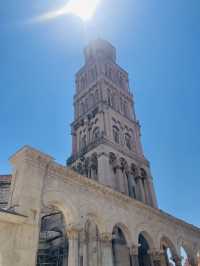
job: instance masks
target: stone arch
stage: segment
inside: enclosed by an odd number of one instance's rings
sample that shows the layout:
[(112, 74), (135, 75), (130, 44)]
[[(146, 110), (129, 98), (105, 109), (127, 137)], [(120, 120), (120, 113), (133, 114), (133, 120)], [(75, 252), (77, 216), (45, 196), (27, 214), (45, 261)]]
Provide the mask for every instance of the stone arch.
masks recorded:
[(105, 233), (107, 230), (106, 225), (104, 220), (101, 216), (101, 215), (96, 214), (98, 213), (91, 212), (89, 213), (83, 218), (82, 223), (84, 225), (86, 225), (87, 221), (91, 221), (93, 223), (97, 225), (98, 229), (100, 234)]
[(179, 253), (176, 247), (176, 245), (170, 238), (165, 236), (166, 235), (162, 235), (162, 237), (160, 239), (160, 248), (163, 252), (163, 257), (166, 265), (171, 265), (169, 264), (175, 265), (175, 261), (178, 262), (176, 261), (180, 258)]
[(142, 166), (140, 169), (140, 174), (142, 178), (146, 179), (147, 177), (147, 172)]
[(138, 258), (139, 266), (153, 266), (150, 254), (151, 251), (154, 250), (154, 246), (152, 237), (146, 232), (148, 231), (141, 231), (138, 236)]
[(130, 246), (131, 246), (132, 241), (131, 237), (131, 233), (127, 226), (124, 224), (120, 222), (118, 223), (116, 223), (113, 228), (114, 229), (116, 227), (120, 228), (124, 235), (126, 240), (127, 245)]
[(114, 124), (112, 129), (113, 131), (113, 139), (115, 143), (120, 144), (120, 129), (115, 125)]
[(131, 163), (130, 169), (132, 174), (133, 174), (134, 177), (137, 177), (138, 173), (138, 171), (137, 167), (135, 163)]
[(65, 219), (62, 211), (54, 205), (50, 205), (49, 207), (43, 207), (43, 208), (40, 214), (40, 227), (38, 243), (37, 256), (37, 265), (49, 265), (47, 264), (56, 265), (67, 265), (68, 261), (69, 247), (69, 243), (68, 238), (66, 232), (66, 228)]
[(70, 226), (75, 224), (80, 220), (79, 217), (78, 212), (75, 205), (73, 204), (72, 199), (68, 198), (66, 198), (66, 194), (62, 191), (45, 191), (44, 194), (43, 198), (44, 206), (49, 206), (54, 207), (61, 211), (63, 214), (65, 220), (65, 224)]
[[(101, 257), (100, 238), (100, 234), (98, 226), (95, 222), (93, 218), (88, 218), (85, 224), (84, 231), (85, 249), (86, 249), (85, 251), (87, 255), (86, 257), (87, 263), (88, 266), (98, 266)], [(84, 255), (83, 256), (84, 258)]]
[(171, 249), (172, 255), (172, 256), (176, 257), (174, 256), (178, 256), (179, 253), (178, 252), (175, 245), (172, 240), (168, 237), (167, 238), (164, 234), (160, 239), (160, 247), (162, 251), (164, 246), (165, 247), (166, 247)]
[[(178, 244), (180, 255), (182, 258), (182, 266), (185, 260), (187, 260), (187, 263), (192, 266), (195, 265), (195, 261), (197, 260), (196, 256), (197, 257), (196, 251), (194, 251), (195, 249), (192, 244), (180, 237), (178, 241)], [(186, 256), (187, 258), (184, 257)]]
[(138, 239), (140, 234), (141, 235), (142, 233), (143, 236), (147, 241), (149, 245), (150, 249), (155, 249), (155, 246), (153, 238), (148, 232), (147, 230), (141, 230), (138, 235)]
[(113, 262), (113, 266), (122, 266), (120, 265), (126, 266), (130, 266), (130, 251), (127, 239), (128, 235), (126, 231), (127, 231), (127, 229), (124, 225), (119, 223), (114, 226), (112, 234), (112, 244)]

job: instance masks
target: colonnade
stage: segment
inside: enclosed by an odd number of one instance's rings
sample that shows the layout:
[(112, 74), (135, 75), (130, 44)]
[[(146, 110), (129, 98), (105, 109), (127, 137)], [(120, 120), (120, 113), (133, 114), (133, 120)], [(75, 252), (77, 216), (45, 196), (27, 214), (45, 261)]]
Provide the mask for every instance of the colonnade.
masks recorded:
[[(97, 226), (94, 223), (92, 229), (88, 229), (88, 231), (84, 228), (80, 229), (79, 227), (73, 226), (67, 229), (65, 234), (68, 242), (68, 257), (67, 262), (65, 261), (62, 266), (168, 266), (172, 265), (177, 266), (183, 266), (182, 259), (180, 255), (174, 253), (170, 246), (166, 247), (172, 251), (172, 257), (168, 259), (166, 251), (162, 246), (162, 243), (160, 249), (156, 249), (152, 247), (150, 242), (145, 238), (145, 234), (141, 233), (139, 236), (138, 243), (136, 244), (131, 244), (126, 241), (123, 231), (119, 229), (121, 233), (122, 237), (119, 237), (114, 228), (112, 233), (109, 232), (99, 233)], [(190, 257), (188, 254), (188, 262), (187, 266), (198, 266), (196, 258), (190, 254)]]

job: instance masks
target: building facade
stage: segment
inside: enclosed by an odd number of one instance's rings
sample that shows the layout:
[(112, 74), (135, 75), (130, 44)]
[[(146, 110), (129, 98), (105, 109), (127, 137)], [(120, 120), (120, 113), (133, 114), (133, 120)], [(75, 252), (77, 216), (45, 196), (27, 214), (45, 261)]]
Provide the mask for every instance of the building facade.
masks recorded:
[(75, 116), (71, 127), (73, 140), (71, 157), (67, 161), (67, 167), (60, 165), (50, 156), (28, 146), (24, 147), (15, 153), (10, 159), (13, 169), (11, 183), (1, 195), (1, 200), (4, 204), (0, 212), (0, 238), (1, 242), (0, 251), (0, 265), (7, 266), (42, 266), (46, 265), (53, 266), (166, 266), (173, 265), (180, 266), (184, 264), (181, 255), (181, 248), (186, 252), (188, 265), (198, 266), (200, 247), (200, 230), (194, 226), (186, 223), (162, 211), (158, 207), (149, 162), (144, 156), (140, 139), (140, 126), (134, 110), (134, 100), (129, 88), (128, 74), (116, 62), (116, 50), (111, 44), (103, 40), (95, 40), (85, 50), (85, 64), (76, 75), (76, 93), (74, 97)]

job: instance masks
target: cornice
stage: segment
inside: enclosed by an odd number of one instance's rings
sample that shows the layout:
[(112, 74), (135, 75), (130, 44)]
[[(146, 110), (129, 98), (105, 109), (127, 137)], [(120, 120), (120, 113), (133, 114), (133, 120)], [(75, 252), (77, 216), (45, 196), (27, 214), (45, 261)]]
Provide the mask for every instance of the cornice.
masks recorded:
[(37, 160), (44, 163), (47, 163), (54, 160), (54, 158), (38, 150), (27, 145), (25, 145), (20, 149), (13, 155), (9, 158), (10, 162), (13, 164), (17, 163), (19, 161), (26, 159)]
[(162, 219), (166, 220), (171, 223), (175, 224), (179, 226), (182, 226), (187, 229), (199, 234), (200, 237), (200, 229), (197, 227), (193, 225), (189, 224), (184, 221), (173, 216), (159, 209), (154, 208), (134, 199), (131, 198), (117, 191), (113, 190), (113, 189), (81, 175), (68, 168), (58, 164), (54, 162), (55, 163), (51, 164), (49, 170), (55, 169), (54, 170), (54, 171), (58, 172), (62, 175), (65, 180), (67, 179), (71, 181), (72, 182), (77, 183), (81, 186), (85, 186), (89, 189), (91, 189), (97, 193), (105, 196), (112, 199), (122, 203), (134, 205), (138, 210), (143, 210), (148, 212)]

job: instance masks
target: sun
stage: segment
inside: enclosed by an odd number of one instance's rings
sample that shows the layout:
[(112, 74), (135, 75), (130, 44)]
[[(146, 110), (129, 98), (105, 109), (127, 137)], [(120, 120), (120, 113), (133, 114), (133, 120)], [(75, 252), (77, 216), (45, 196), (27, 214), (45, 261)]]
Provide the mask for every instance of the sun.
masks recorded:
[(92, 18), (95, 12), (100, 1), (101, 0), (71, 0), (67, 3), (66, 8), (66, 13), (70, 13), (75, 15), (79, 17), (84, 21), (86, 21)]

